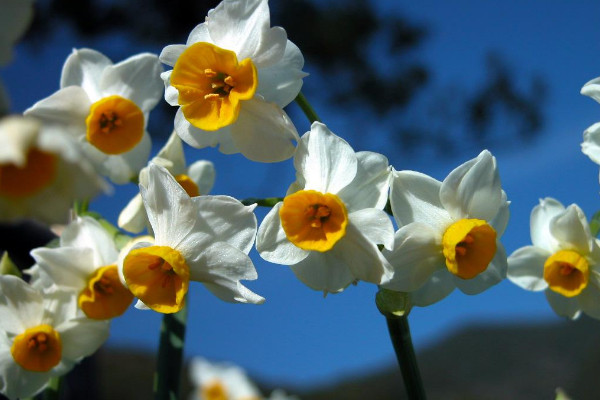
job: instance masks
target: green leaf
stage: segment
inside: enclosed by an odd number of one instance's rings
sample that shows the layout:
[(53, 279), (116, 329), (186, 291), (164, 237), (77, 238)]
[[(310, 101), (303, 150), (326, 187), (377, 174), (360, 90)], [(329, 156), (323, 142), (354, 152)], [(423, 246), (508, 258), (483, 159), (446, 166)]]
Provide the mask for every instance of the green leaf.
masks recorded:
[(591, 219), (589, 224), (591, 232), (594, 237), (596, 237), (600, 231), (600, 211), (597, 211), (593, 216)]
[(22, 276), (21, 272), (18, 268), (10, 258), (6, 250), (2, 255), (0, 262), (0, 275), (13, 275), (21, 278)]

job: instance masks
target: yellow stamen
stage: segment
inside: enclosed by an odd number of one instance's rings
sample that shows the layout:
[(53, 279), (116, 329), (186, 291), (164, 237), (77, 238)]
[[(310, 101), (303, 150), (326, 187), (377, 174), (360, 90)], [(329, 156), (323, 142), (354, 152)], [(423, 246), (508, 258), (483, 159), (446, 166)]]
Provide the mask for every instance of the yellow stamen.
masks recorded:
[(544, 264), (544, 279), (548, 284), (550, 289), (566, 297), (573, 297), (578, 295), (587, 287), (589, 280), (589, 264), (587, 260), (577, 252), (570, 250), (560, 250), (549, 257)]
[(163, 313), (173, 313), (178, 311), (183, 307), (184, 301), (189, 285), (189, 268), (184, 258), (178, 251), (166, 246), (151, 246), (132, 250), (126, 257), (123, 263), (123, 273), (130, 291), (145, 304), (153, 310)]
[(348, 217), (345, 205), (336, 195), (328, 193), (324, 194), (313, 190), (302, 190), (284, 198), (283, 204), (279, 212), (282, 225), (288, 239), (296, 246), (306, 250), (313, 250), (322, 252), (330, 250), (345, 234), (348, 221)]
[(60, 335), (49, 325), (44, 324), (28, 329), (23, 333), (16, 336), (11, 347), (11, 353), (15, 362), (28, 371), (39, 372), (47, 372), (55, 366), (59, 364), (62, 354), (62, 345)]
[(108, 265), (100, 268), (96, 270), (89, 280), (86, 287), (80, 293), (78, 299), (78, 304), (88, 318), (100, 320), (113, 318), (123, 314), (129, 306), (133, 300), (133, 294), (126, 288), (122, 284), (119, 278), (116, 265)]
[(142, 139), (144, 132), (144, 115), (140, 108), (132, 101), (117, 95), (107, 97), (103, 98), (91, 105), (89, 114), (86, 119), (87, 135), (87, 141), (104, 153), (113, 155), (117, 154), (121, 154), (134, 148)]
[(487, 269), (496, 252), (496, 233), (494, 229), (483, 220), (473, 219), (462, 219), (449, 226), (444, 233), (442, 240), (443, 249), (443, 253), (446, 259), (446, 265), (449, 271), (455, 275), (463, 279), (471, 279)]
[(180, 174), (176, 176), (175, 177), (176, 181), (179, 183), (190, 197), (195, 197), (200, 195), (199, 189), (197, 185), (188, 175), (184, 174)]
[(0, 164), (0, 196), (19, 198), (31, 196), (39, 192), (51, 184), (54, 180), (57, 172), (58, 164), (58, 158), (56, 155), (39, 150), (35, 148), (32, 148), (28, 151), (26, 164), (20, 167), (10, 163), (4, 164)]
[(237, 57), (235, 53), (205, 42), (198, 42), (188, 47), (177, 60), (170, 78), (171, 85), (177, 89), (179, 93), (178, 101), (185, 117), (191, 124), (200, 129), (213, 131), (234, 123), (238, 117), (241, 101), (253, 99), (258, 83), (257, 69), (249, 58), (238, 63)]

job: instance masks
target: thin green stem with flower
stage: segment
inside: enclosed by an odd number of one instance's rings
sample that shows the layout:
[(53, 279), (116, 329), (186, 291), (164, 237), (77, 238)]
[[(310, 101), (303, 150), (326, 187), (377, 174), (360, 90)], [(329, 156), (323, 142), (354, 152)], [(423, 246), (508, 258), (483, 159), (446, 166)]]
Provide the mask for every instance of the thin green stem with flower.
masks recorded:
[(316, 121), (321, 122), (319, 117), (302, 92), (299, 92), (295, 100), (309, 120), (311, 124)]

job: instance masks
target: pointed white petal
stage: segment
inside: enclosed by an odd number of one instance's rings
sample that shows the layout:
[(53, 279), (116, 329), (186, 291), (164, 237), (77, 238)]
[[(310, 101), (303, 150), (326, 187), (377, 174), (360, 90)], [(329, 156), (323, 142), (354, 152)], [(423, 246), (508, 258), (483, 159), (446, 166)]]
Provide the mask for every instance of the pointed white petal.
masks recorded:
[(550, 232), (550, 221), (556, 216), (564, 212), (565, 208), (561, 203), (554, 199), (547, 197), (549, 198), (540, 199), (540, 204), (534, 207), (531, 213), (530, 232), (532, 243), (534, 246), (545, 249), (550, 252), (554, 252), (556, 249), (556, 241)]
[(357, 171), (357, 158), (352, 148), (347, 142), (330, 131), (326, 125), (315, 121), (311, 127), (311, 131), (303, 135), (294, 158), (294, 165), (298, 174), (302, 176), (305, 182), (305, 189), (318, 191), (324, 193), (330, 193), (337, 194), (355, 178)]
[(60, 248), (39, 248), (32, 250), (31, 255), (36, 261), (40, 269), (40, 278), (44, 287), (49, 287), (54, 284), (60, 287), (71, 288), (80, 291), (85, 287), (90, 276), (99, 265), (95, 264), (93, 250), (90, 248), (58, 247)]
[(421, 173), (413, 171), (392, 171), (390, 199), (391, 206), (394, 217), (399, 227), (415, 222), (419, 222), (427, 224), (442, 232), (452, 223), (450, 216), (446, 210), (442, 206), (439, 196), (441, 183), (433, 178)]
[(416, 306), (424, 307), (435, 303), (447, 297), (455, 288), (452, 274), (445, 268), (436, 271), (426, 283), (419, 289), (411, 293), (411, 302)]
[(510, 203), (507, 199), (506, 193), (502, 190), (502, 198), (501, 205), (496, 216), (488, 223), (495, 229), (498, 239), (502, 236), (508, 224), (509, 219), (510, 215), (510, 208), (509, 210)]
[(477, 294), (482, 292), (502, 281), (506, 277), (507, 271), (507, 257), (503, 246), (497, 241), (497, 250), (495, 255), (485, 271), (484, 271), (472, 279), (464, 279), (454, 276), (453, 278), (454, 283), (459, 290), (466, 294), (471, 295)]
[(600, 319), (600, 289), (590, 282), (590, 283), (577, 297), (580, 306), (583, 312), (589, 316), (596, 319)]
[(576, 249), (581, 255), (586, 255), (590, 253), (593, 247), (594, 243), (586, 218), (582, 210), (577, 205), (573, 204), (566, 208), (564, 212), (554, 217), (550, 222), (550, 233), (560, 244), (561, 248), (566, 249)]
[(383, 209), (388, 199), (391, 174), (387, 158), (379, 153), (369, 152), (364, 151), (356, 153), (357, 161), (357, 174), (351, 183), (340, 191), (338, 195), (346, 204), (349, 212), (365, 208), (374, 208)]
[(118, 225), (120, 228), (132, 233), (138, 233), (145, 229), (149, 219), (147, 218), (141, 195), (135, 195), (121, 212), (118, 218)]
[(21, 333), (26, 329), (38, 325), (43, 318), (42, 295), (19, 278), (9, 275), (0, 275), (0, 330), (2, 330), (16, 335)]
[(95, 157), (102, 160), (98, 168), (101, 174), (107, 176), (110, 180), (116, 184), (124, 184), (128, 183), (138, 176), (141, 169), (146, 165), (151, 149), (151, 140), (148, 132), (144, 132), (141, 141), (131, 150), (125, 153), (117, 155), (107, 155), (101, 152), (94, 147), (88, 144), (84, 148), (88, 156)]
[(573, 320), (578, 318), (580, 316), (581, 312), (580, 306), (577, 297), (569, 298), (555, 292), (549, 289), (548, 288), (545, 292), (546, 297), (550, 305), (555, 312), (560, 316), (566, 317)]
[(112, 64), (111, 60), (99, 52), (91, 49), (84, 48), (80, 49), (74, 49), (67, 59), (63, 67), (61, 78), (60, 87), (65, 88), (69, 86), (78, 86), (82, 88), (93, 102), (101, 98), (100, 80), (105, 69)]
[(295, 127), (285, 112), (274, 103), (267, 102), (257, 96), (251, 100), (244, 101), (241, 107), (237, 121), (229, 127), (232, 141), (239, 152), (252, 161), (265, 162), (280, 162), (293, 156), (295, 149), (295, 142), (299, 140), (298, 134)]
[(56, 328), (61, 337), (62, 345), (62, 358), (71, 361), (78, 361), (84, 357), (92, 354), (105, 342), (109, 335), (109, 321), (96, 321), (85, 318), (81, 318), (68, 321)]
[(178, 90), (170, 84), (170, 78), (173, 70), (169, 70), (164, 72), (160, 74), (162, 80), (165, 88), (164, 98), (167, 103), (173, 106), (178, 106), (179, 104), (178, 100), (179, 96)]
[(592, 98), (598, 102), (600, 102), (600, 78), (596, 78), (589, 81), (583, 86), (581, 90), (581, 94), (584, 95), (588, 96)]
[(61, 235), (61, 246), (68, 246), (80, 248), (90, 248), (93, 253), (93, 264), (90, 268), (113, 264), (116, 260), (118, 256), (118, 252), (111, 236), (96, 220), (90, 217), (78, 217), (68, 225), (63, 231)]
[(100, 82), (100, 86), (103, 96), (115, 95), (119, 95), (132, 101), (146, 114), (150, 112), (162, 97), (163, 93), (163, 83), (159, 76), (163, 71), (162, 67), (156, 55), (148, 53), (141, 53), (133, 56), (112, 66), (106, 68)]
[(310, 252), (308, 257), (294, 265), (290, 266), (297, 278), (312, 289), (325, 292), (334, 293), (341, 292), (356, 279), (346, 265), (345, 260), (338, 258), (339, 253), (334, 253), (330, 251), (325, 253), (315, 252)]
[(469, 218), (476, 218), (488, 221), (492, 220), (503, 205), (503, 198), (500, 180), (496, 165), (496, 160), (489, 151), (485, 150), (480, 153), (478, 157), (463, 164), (452, 171), (444, 181), (440, 189), (440, 199), (445, 208), (454, 219)]
[(185, 157), (181, 140), (174, 130), (164, 146), (160, 149), (155, 158), (165, 159), (171, 162), (170, 167), (166, 167), (173, 176), (187, 172), (185, 168), (186, 164)]
[(309, 251), (301, 249), (290, 242), (287, 237), (282, 227), (279, 215), (279, 211), (283, 203), (280, 202), (275, 205), (265, 217), (258, 230), (256, 241), (256, 248), (262, 258), (270, 262), (278, 264), (289, 265), (296, 264), (303, 260), (309, 255)]
[(442, 252), (441, 239), (439, 233), (428, 225), (416, 222), (402, 227), (396, 232), (394, 250), (390, 252), (384, 251), (385, 256), (394, 269), (394, 274), (390, 282), (381, 286), (395, 291), (412, 292), (423, 286), (437, 270), (445, 268), (445, 260)]
[(594, 124), (585, 130), (583, 136), (584, 141), (581, 144), (581, 148), (582, 152), (588, 156), (591, 160), (600, 165), (600, 122)]
[(196, 26), (190, 33), (186, 43), (186, 47), (197, 42), (203, 42), (214, 43), (211, 38), (209, 33), (207, 23), (203, 23)]
[(199, 191), (201, 195), (205, 195), (209, 194), (213, 187), (215, 180), (216, 172), (213, 163), (209, 161), (204, 160), (200, 160), (193, 163), (188, 167), (187, 175), (195, 182), (198, 187)]
[(508, 266), (507, 277), (515, 284), (526, 290), (537, 291), (545, 290), (548, 286), (544, 278), (544, 265), (546, 260), (553, 254), (546, 250), (535, 246), (525, 246), (512, 253), (508, 260)]
[(186, 50), (187, 46), (185, 45), (178, 44), (176, 45), (169, 45), (163, 48), (159, 56), (159, 60), (163, 63), (172, 67), (174, 66), (178, 59), (181, 54)]
[(236, 147), (231, 136), (230, 126), (225, 127), (215, 131), (206, 131), (196, 128), (187, 121), (180, 107), (175, 115), (175, 130), (181, 139), (189, 145), (195, 148), (214, 147), (219, 146), (219, 151), (225, 154), (231, 154), (239, 152)]
[(374, 244), (381, 244), (390, 251), (394, 248), (394, 229), (390, 217), (384, 211), (372, 208), (368, 208), (350, 213), (348, 217), (350, 222), (360, 231), (362, 235)]

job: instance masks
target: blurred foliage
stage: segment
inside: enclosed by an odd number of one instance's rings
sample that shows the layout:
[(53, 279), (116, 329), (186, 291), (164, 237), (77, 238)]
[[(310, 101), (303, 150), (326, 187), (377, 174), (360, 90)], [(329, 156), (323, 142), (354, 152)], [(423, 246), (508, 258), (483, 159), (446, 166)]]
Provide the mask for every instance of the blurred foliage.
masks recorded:
[[(398, 14), (377, 14), (376, 0), (287, 0), (270, 2), (272, 25), (284, 26), (290, 39), (300, 47), (306, 59), (305, 70), (312, 74), (305, 82), (303, 90), (309, 100), (329, 109), (321, 113), (327, 123), (331, 118), (346, 121), (345, 130), (332, 129), (347, 138), (355, 148), (414, 155), (416, 150), (433, 151), (438, 155), (454, 155), (466, 151), (471, 152), (494, 143), (505, 144), (532, 139), (543, 127), (542, 99), (547, 87), (541, 79), (534, 77), (518, 84), (523, 77), (515, 77), (499, 55), (491, 55), (487, 61), (487, 77), (474, 88), (467, 89), (462, 85), (436, 88), (431, 68), (418, 59), (418, 51), (425, 43), (430, 31)], [(133, 43), (143, 43), (159, 49), (168, 44), (184, 43), (192, 28), (202, 22), (208, 10), (218, 4), (219, 0), (38, 0), (35, 19), (26, 40), (33, 45), (44, 42), (39, 39), (67, 26), (85, 38), (101, 38), (108, 35), (122, 35)], [(151, 132), (155, 135), (159, 132), (165, 137), (170, 133), (175, 109), (162, 102), (151, 122)], [(301, 118), (298, 108), (289, 107), (288, 111), (296, 122)], [(376, 120), (376, 128), (368, 121)]]

